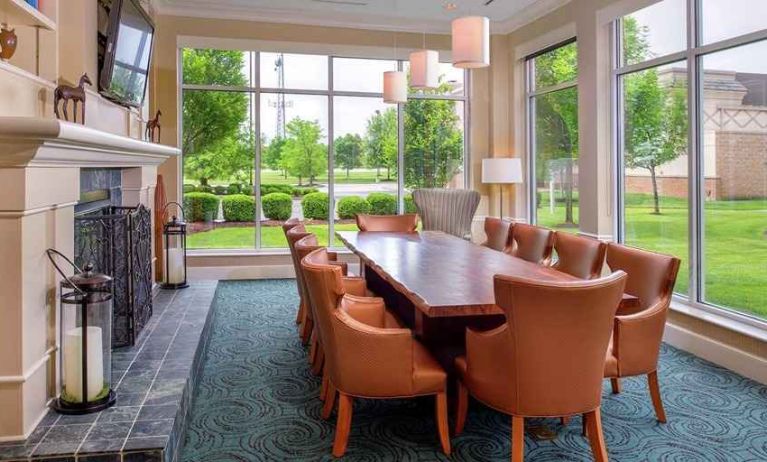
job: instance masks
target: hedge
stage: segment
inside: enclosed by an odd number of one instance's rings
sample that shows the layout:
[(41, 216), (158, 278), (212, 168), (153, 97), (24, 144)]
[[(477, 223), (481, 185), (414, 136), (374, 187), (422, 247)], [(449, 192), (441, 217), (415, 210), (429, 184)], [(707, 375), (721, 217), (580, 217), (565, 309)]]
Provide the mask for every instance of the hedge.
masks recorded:
[(295, 187), (292, 191), (293, 196), (300, 197), (307, 195), (307, 194), (319, 192), (319, 189), (315, 187)]
[(358, 214), (366, 214), (370, 213), (371, 207), (369, 202), (365, 199), (359, 196), (344, 196), (338, 202), (338, 216), (342, 219), (352, 219)]
[(186, 220), (190, 222), (211, 221), (215, 219), (218, 211), (219, 199), (216, 195), (204, 192), (191, 192), (183, 195), (183, 206)]
[(184, 184), (183, 187), (183, 193), (186, 193), (193, 192), (197, 191), (197, 186), (193, 184)]
[(283, 221), (289, 219), (292, 213), (292, 197), (289, 195), (284, 193), (274, 192), (266, 195), (262, 197), (262, 206), (264, 215), (270, 219)]
[(231, 195), (244, 193), (243, 190), (243, 185), (242, 185), (238, 183), (232, 183), (228, 185), (227, 190), (227, 194)]
[(367, 197), (367, 201), (369, 202), (372, 214), (377, 215), (393, 215), (397, 213), (397, 199), (395, 195), (385, 193), (375, 192), (369, 194)]
[(293, 186), (286, 184), (274, 184), (264, 183), (266, 184), (261, 184), (260, 191), (261, 196), (277, 192), (292, 195), (293, 193)]
[(404, 196), (405, 213), (417, 213), (417, 209), (414, 202), (412, 195), (413, 194), (408, 194)]
[(222, 203), (223, 214), (225, 220), (231, 222), (251, 222), (255, 220), (255, 198), (251, 196), (239, 194), (223, 196)]
[(214, 191), (213, 187), (209, 185), (199, 185), (198, 187), (197, 185), (196, 192), (198, 192), (213, 193)]
[(217, 186), (213, 186), (213, 190), (214, 194), (219, 195), (226, 195), (227, 193), (227, 186), (221, 185), (215, 185)]
[(301, 203), (302, 205), (304, 217), (309, 219), (326, 220), (328, 219), (329, 211), (329, 198), (327, 193), (317, 192), (311, 193), (304, 196)]

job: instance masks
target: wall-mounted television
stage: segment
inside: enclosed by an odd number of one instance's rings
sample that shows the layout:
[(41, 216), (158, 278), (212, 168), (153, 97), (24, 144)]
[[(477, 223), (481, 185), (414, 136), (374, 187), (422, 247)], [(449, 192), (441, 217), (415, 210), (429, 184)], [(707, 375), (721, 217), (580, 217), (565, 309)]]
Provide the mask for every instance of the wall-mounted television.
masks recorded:
[(126, 106), (139, 107), (143, 105), (147, 86), (155, 27), (151, 19), (143, 9), (138, 0), (111, 0), (111, 2), (99, 2), (109, 16), (104, 39), (99, 80), (99, 88), (102, 95), (109, 99)]

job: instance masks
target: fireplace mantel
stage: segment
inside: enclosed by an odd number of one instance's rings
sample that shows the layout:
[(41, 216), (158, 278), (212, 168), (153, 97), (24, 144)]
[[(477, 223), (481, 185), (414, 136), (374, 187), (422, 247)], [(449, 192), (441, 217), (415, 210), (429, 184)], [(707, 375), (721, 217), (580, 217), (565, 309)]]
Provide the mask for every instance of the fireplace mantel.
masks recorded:
[(172, 147), (138, 140), (101, 131), (78, 124), (52, 119), (24, 117), (0, 117), (0, 168), (10, 167), (14, 168), (30, 166), (51, 167), (125, 167), (158, 166), (170, 157), (179, 156), (180, 150)]

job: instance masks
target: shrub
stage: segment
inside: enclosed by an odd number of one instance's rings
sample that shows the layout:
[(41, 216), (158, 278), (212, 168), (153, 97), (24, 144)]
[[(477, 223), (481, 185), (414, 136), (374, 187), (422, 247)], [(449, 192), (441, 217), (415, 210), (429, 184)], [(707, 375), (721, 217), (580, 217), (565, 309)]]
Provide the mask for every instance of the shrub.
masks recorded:
[(372, 214), (379, 215), (393, 215), (397, 213), (397, 199), (395, 195), (386, 193), (375, 192), (369, 194), (367, 197), (367, 201), (369, 202)]
[(274, 192), (266, 195), (262, 197), (262, 206), (264, 215), (270, 219), (283, 221), (289, 219), (292, 213), (292, 197), (289, 195), (284, 193)]
[(241, 194), (244, 194), (253, 196), (254, 194), (255, 187), (252, 185), (248, 185), (244, 184), (246, 185), (242, 185)]
[(293, 186), (286, 184), (272, 184), (266, 183), (261, 185), (260, 193), (262, 197), (266, 195), (277, 192), (286, 194), (291, 195), (293, 194)]
[(251, 196), (239, 194), (223, 196), (222, 205), (224, 220), (232, 222), (249, 222), (255, 220), (255, 198)]
[(295, 187), (292, 191), (293, 196), (297, 197), (301, 197), (311, 193), (319, 192), (319, 189), (315, 187)]
[(227, 186), (221, 185), (217, 185), (213, 187), (213, 190), (214, 194), (219, 195), (226, 195), (227, 193)]
[(327, 220), (329, 212), (329, 198), (327, 193), (317, 192), (311, 193), (304, 196), (301, 203), (302, 205), (304, 217), (310, 219)]
[(243, 185), (242, 185), (238, 183), (232, 183), (228, 185), (227, 190), (227, 194), (231, 195), (244, 193), (243, 192)]
[(186, 193), (193, 192), (197, 191), (197, 186), (193, 184), (184, 184), (183, 187), (183, 193)]
[(352, 219), (358, 214), (365, 214), (370, 213), (371, 207), (369, 202), (365, 199), (359, 196), (348, 196), (341, 198), (338, 202), (338, 216), (342, 219)]
[(196, 188), (197, 193), (198, 192), (213, 193), (213, 187), (212, 187), (209, 185), (201, 185)]
[(201, 192), (191, 192), (183, 195), (183, 207), (186, 220), (191, 222), (208, 221), (215, 219), (218, 211), (219, 198), (211, 193)]
[(408, 194), (404, 196), (405, 213), (417, 213), (417, 209), (414, 202), (412, 195), (413, 194)]

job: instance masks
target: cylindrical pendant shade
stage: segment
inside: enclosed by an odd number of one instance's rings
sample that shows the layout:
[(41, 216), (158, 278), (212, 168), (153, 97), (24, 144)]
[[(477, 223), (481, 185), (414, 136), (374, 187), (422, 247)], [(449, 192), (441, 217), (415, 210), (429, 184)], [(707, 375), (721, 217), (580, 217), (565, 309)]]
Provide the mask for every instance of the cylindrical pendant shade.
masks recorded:
[(390, 103), (395, 104), (407, 102), (407, 96), (408, 92), (407, 83), (407, 78), (405, 73), (400, 71), (388, 71), (384, 73), (384, 88), (383, 99), (385, 103)]
[(410, 81), (413, 88), (425, 89), (436, 88), (439, 84), (439, 55), (438, 51), (424, 49), (410, 53)]
[(489, 17), (470, 16), (456, 19), (452, 22), (452, 57), (454, 67), (461, 68), (479, 68), (489, 66), (490, 62), (490, 36)]

